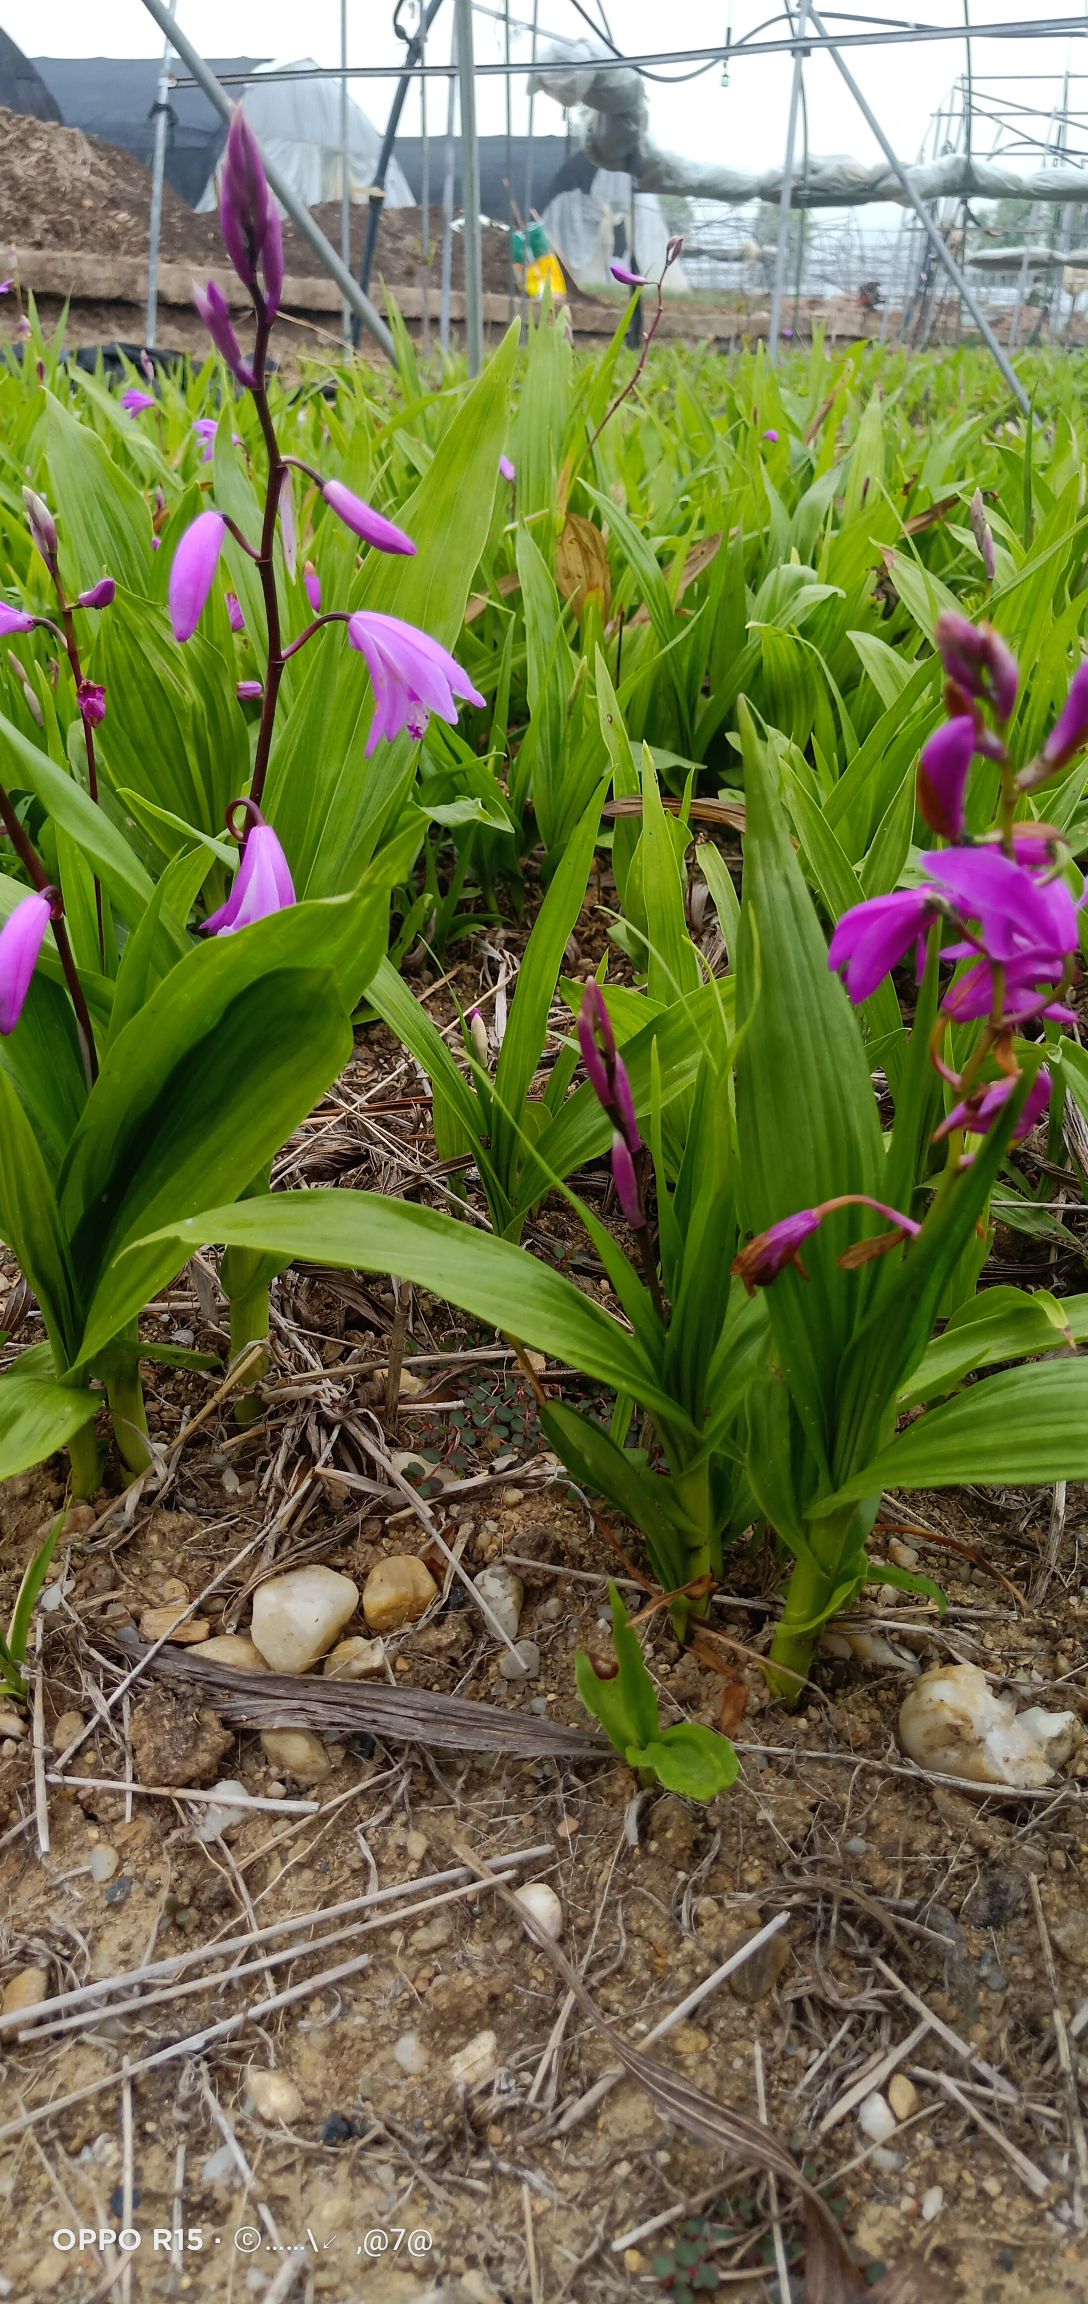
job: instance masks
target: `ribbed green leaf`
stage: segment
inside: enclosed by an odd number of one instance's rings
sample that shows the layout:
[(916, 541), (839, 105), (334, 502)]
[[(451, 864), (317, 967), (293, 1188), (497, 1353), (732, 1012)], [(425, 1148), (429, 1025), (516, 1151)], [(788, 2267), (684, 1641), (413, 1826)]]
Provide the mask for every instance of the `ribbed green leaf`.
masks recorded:
[(1061, 1358), (987, 1377), (924, 1415), (899, 1435), (819, 1509), (828, 1512), (883, 1489), (945, 1488), (974, 1483), (996, 1486), (1034, 1486), (1088, 1478), (1088, 1359)]

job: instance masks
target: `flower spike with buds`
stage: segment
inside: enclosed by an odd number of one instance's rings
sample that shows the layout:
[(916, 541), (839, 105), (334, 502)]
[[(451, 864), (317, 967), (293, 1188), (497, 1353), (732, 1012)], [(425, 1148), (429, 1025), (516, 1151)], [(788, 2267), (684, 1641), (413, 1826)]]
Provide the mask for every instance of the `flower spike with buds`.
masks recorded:
[(588, 1079), (613, 1128), (610, 1165), (623, 1216), (632, 1229), (641, 1230), (647, 1221), (635, 1162), (642, 1148), (629, 1076), (617, 1048), (613, 1026), (601, 988), (594, 978), (585, 983), (582, 1005), (577, 1022), (577, 1035)]
[(238, 382), (249, 386), (253, 380), (252, 366), (245, 361), (231, 319), (227, 299), (215, 281), (210, 281), (202, 291), (194, 282), (194, 301), (197, 312), (207, 329), (216, 350)]
[(1015, 704), (1019, 682), (1018, 666), (1007, 645), (990, 625), (975, 626), (958, 612), (945, 610), (938, 618), (936, 632), (938, 650), (949, 678), (966, 698), (990, 703), (999, 719), (1008, 720)]
[(227, 253), (240, 279), (253, 296), (267, 324), (276, 316), (283, 280), (282, 236), (277, 209), (269, 189), (259, 146), (240, 105), (233, 112), (224, 153), (220, 201), (220, 224)]

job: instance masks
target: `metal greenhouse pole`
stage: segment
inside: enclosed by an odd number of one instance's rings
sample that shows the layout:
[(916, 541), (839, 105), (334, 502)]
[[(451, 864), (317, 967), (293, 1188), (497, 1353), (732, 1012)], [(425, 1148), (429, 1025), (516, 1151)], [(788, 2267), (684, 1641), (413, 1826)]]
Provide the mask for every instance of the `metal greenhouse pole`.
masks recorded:
[[(145, 341), (147, 347), (155, 347), (157, 326), (158, 276), (165, 160), (171, 77), (169, 68), (173, 52), (173, 40), (168, 34), (156, 90), (149, 239), (149, 257)], [(177, 0), (169, 0), (169, 16), (173, 19)]]
[[(769, 333), (769, 353), (772, 363), (777, 363), (788, 250), (797, 124), (803, 82), (804, 52), (799, 45), (794, 55), (781, 189)], [(808, 0), (800, 0), (797, 18), (797, 34), (799, 42), (804, 34)]]
[[(342, 263), (340, 256), (273, 165), (265, 160), (266, 174), (274, 195), (336, 283), (359, 320), (365, 325), (388, 358), (395, 363), (396, 353), (393, 337), (379, 313)], [(192, 76), (224, 121), (230, 119), (233, 107), (218, 79), (185, 34), (174, 23), (167, 0), (141, 0)]]
[(466, 345), (470, 377), (478, 375), (484, 365), (484, 341), (479, 156), (476, 121), (472, 0), (456, 0), (460, 101)]

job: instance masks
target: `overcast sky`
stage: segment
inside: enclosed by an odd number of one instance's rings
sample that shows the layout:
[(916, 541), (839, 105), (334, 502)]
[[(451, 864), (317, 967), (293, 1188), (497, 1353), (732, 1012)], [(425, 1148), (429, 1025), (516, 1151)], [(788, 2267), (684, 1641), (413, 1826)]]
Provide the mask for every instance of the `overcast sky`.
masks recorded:
[[(648, 86), (654, 140), (688, 155), (764, 166), (779, 157), (783, 143), (791, 67), (787, 58), (746, 61), (737, 57), (724, 87), (718, 65), (694, 79)], [(1079, 34), (1014, 42), (976, 39), (971, 46), (976, 89), (988, 111), (1001, 102), (1052, 108), (1065, 70), (1088, 75), (1088, 0), (998, 0), (968, 0), (974, 22), (1075, 22)], [(340, 55), (340, 0), (309, 0), (304, 11), (290, 0), (180, 0), (179, 21), (204, 55), (232, 53), (336, 63)], [(965, 68), (965, 45), (959, 39), (851, 52), (851, 67), (902, 158), (916, 157), (932, 116)], [(162, 47), (158, 27), (137, 0), (0, 0), (2, 26), (30, 55), (157, 55)], [(685, 48), (718, 43), (731, 13), (734, 39), (753, 31), (773, 12), (764, 0), (697, 0), (666, 10), (659, 0), (605, 0), (612, 39), (627, 55), (659, 51), (669, 37)], [(878, 151), (831, 59), (815, 53), (806, 68), (811, 151), (872, 159)], [(401, 52), (385, 0), (347, 0), (349, 62), (394, 67)], [(541, 27), (573, 39), (587, 32), (570, 0), (537, 0)], [(478, 82), (480, 131), (501, 132), (506, 112), (501, 80)], [(502, 61), (503, 26), (482, 12), (476, 15), (476, 62)], [(356, 98), (382, 123), (393, 91), (392, 79), (354, 83)], [(963, 0), (918, 0), (920, 21), (952, 27), (962, 23)], [(453, 0), (446, 0), (430, 39), (428, 61), (448, 59)], [(526, 73), (520, 70), (513, 84), (513, 123), (516, 133), (527, 127)], [(559, 132), (563, 115), (549, 99), (537, 98), (536, 122), (541, 133)], [(430, 83), (431, 129), (445, 127), (445, 87)], [(418, 100), (413, 96), (404, 117), (405, 132), (419, 132)], [(532, 0), (510, 0), (511, 16), (532, 20)], [(1070, 99), (1088, 114), (1088, 76)], [(529, 34), (515, 34), (515, 56), (529, 57)], [(989, 150), (992, 130), (978, 131), (978, 149)], [(1023, 119), (1029, 133), (1045, 133), (1045, 124)], [(405, 19), (412, 23), (415, 0), (407, 0)], [(893, 18), (892, 0), (885, 0), (885, 20)]]

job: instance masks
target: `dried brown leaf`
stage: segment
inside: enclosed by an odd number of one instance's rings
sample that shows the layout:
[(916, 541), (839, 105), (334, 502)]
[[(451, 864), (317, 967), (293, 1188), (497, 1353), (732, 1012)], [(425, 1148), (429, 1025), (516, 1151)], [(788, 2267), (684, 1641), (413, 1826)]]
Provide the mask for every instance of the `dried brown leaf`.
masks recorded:
[(568, 513), (558, 540), (556, 554), (556, 583), (561, 597), (571, 604), (577, 616), (582, 617), (591, 598), (596, 596), (601, 604), (602, 616), (607, 619), (611, 604), (611, 573), (605, 543), (600, 531), (580, 514)]

